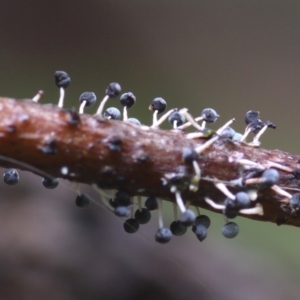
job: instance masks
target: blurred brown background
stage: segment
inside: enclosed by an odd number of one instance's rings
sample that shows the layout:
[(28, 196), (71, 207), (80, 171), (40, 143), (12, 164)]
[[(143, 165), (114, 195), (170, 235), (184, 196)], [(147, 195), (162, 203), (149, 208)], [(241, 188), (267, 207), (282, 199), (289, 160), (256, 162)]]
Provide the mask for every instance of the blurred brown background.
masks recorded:
[[(54, 85), (53, 74), (55, 70), (65, 70), (71, 75), (72, 83), (66, 92), (68, 107), (78, 107), (78, 97), (83, 91), (92, 90), (101, 98), (108, 83), (112, 81), (120, 82), (124, 91), (133, 91), (137, 97), (137, 104), (129, 112), (131, 116), (137, 117), (147, 124), (151, 123), (151, 116), (147, 108), (153, 97), (162, 96), (167, 100), (169, 107), (187, 106), (195, 117), (206, 107), (214, 107), (221, 116), (218, 126), (236, 116), (235, 130), (242, 131), (244, 127), (243, 118), (248, 109), (260, 110), (262, 119), (273, 120), (279, 127), (274, 131), (270, 131), (262, 138), (264, 147), (280, 149), (300, 154), (297, 129), (299, 125), (300, 67), (299, 51), (300, 45), (300, 1), (162, 1), (155, 0), (149, 1), (80, 1), (0, 0), (0, 77), (1, 95), (19, 98), (30, 98), (41, 88), (47, 93), (41, 102), (58, 102), (58, 91)], [(1, 183), (0, 212), (0, 299), (179, 299), (265, 299), (299, 299), (299, 271), (300, 229), (237, 219), (241, 232), (235, 240), (227, 240), (219, 233), (223, 223), (222, 215), (207, 214), (213, 219), (208, 238), (202, 244), (190, 233), (180, 238), (175, 238), (167, 245), (158, 245), (152, 240), (157, 227), (156, 216), (135, 235), (128, 235), (123, 231), (122, 220), (95, 204), (82, 211), (74, 206), (75, 193), (68, 183), (61, 183), (58, 189), (51, 191), (43, 189), (39, 177), (23, 172), (20, 184), (12, 188)], [(165, 204), (166, 223), (172, 222), (171, 206)], [(90, 188), (84, 187), (96, 199), (100, 199)], [(96, 108), (91, 108), (86, 110), (92, 114)]]

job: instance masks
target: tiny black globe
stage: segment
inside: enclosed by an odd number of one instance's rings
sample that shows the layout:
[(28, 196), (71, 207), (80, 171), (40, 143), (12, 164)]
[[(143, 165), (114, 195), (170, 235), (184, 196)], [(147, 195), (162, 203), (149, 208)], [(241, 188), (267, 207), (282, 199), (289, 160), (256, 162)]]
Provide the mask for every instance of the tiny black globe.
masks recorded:
[(68, 87), (71, 82), (71, 80), (68, 74), (64, 71), (56, 71), (54, 74), (56, 86), (60, 88), (64, 88), (64, 89)]
[(139, 223), (136, 219), (132, 218), (130, 218), (125, 221), (123, 225), (125, 232), (130, 233), (134, 233), (138, 231), (139, 227)]
[(91, 200), (90, 199), (89, 195), (85, 193), (81, 193), (83, 194), (77, 196), (75, 202), (76, 206), (80, 208), (82, 208), (87, 207), (90, 203)]
[(16, 185), (19, 181), (19, 174), (17, 170), (12, 168), (8, 169), (4, 172), (3, 177), (4, 183), (8, 184), (6, 185), (12, 185), (10, 186)]
[(111, 83), (110, 83), (105, 92), (105, 94), (111, 98), (115, 98), (116, 97), (120, 94), (121, 90), (121, 87), (119, 83), (113, 82)]
[(44, 187), (48, 189), (52, 189), (56, 188), (59, 184), (59, 178), (52, 178), (54, 179), (46, 178), (46, 177), (42, 179), (42, 183)]

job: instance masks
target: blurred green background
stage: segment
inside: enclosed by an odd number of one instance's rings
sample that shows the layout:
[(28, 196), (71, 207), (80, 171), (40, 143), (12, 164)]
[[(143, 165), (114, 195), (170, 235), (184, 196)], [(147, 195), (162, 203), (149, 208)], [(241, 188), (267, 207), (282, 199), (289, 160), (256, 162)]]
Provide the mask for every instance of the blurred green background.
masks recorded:
[[(195, 117), (206, 107), (214, 107), (221, 116), (217, 124), (221, 125), (232, 117), (236, 117), (235, 130), (244, 131), (244, 113), (251, 109), (260, 111), (263, 120), (270, 119), (279, 126), (262, 137), (263, 147), (279, 149), (294, 153), (300, 153), (297, 130), (300, 89), (300, 62), (299, 58), (300, 36), (300, 1), (212, 1), (157, 1), (75, 1), (1, 0), (0, 19), (0, 95), (18, 98), (32, 98), (39, 89), (46, 91), (42, 103), (57, 103), (58, 91), (54, 83), (53, 74), (55, 70), (66, 70), (73, 80), (66, 92), (66, 107), (78, 107), (78, 97), (84, 90), (94, 91), (101, 99), (109, 82), (116, 81), (122, 85), (123, 91), (131, 91), (137, 96), (137, 103), (129, 112), (130, 116), (137, 117), (146, 124), (151, 123), (151, 115), (147, 108), (154, 97), (160, 96), (166, 99), (169, 107), (187, 107)], [(13, 188), (1, 184), (0, 223), (0, 299), (246, 299), (299, 299), (300, 229), (239, 219), (240, 233), (235, 240), (226, 240), (220, 233), (223, 222), (222, 216), (208, 213), (213, 221), (207, 238), (202, 244), (190, 233), (181, 238), (175, 238), (167, 245), (157, 245), (153, 238), (157, 225), (156, 219), (141, 228), (140, 234), (128, 235), (123, 231), (122, 222), (106, 210), (93, 205), (83, 211), (74, 206), (75, 192), (68, 182), (61, 184), (57, 190), (50, 191), (43, 189), (37, 176), (22, 172), (21, 184)], [(171, 205), (165, 204), (166, 223), (172, 222)], [(84, 187), (95, 199), (99, 198), (89, 187)], [(89, 108), (86, 112), (93, 113), (96, 108)], [(113, 105), (121, 107), (117, 101)]]

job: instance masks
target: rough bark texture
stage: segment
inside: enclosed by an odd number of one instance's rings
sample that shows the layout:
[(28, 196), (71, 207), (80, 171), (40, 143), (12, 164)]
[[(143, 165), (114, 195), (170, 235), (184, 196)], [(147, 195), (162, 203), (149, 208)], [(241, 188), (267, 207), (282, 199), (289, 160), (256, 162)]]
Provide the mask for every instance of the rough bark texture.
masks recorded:
[[(154, 196), (174, 202), (176, 197), (170, 191), (170, 184), (164, 185), (162, 180), (168, 174), (179, 178), (180, 184), (184, 186), (190, 181), (194, 174), (193, 168), (182, 161), (182, 152), (184, 148), (194, 148), (204, 143), (208, 139), (186, 139), (184, 132), (153, 129), (143, 126), (138, 126), (126, 122), (106, 120), (86, 115), (79, 115), (75, 112), (58, 108), (52, 105), (42, 105), (34, 103), (30, 100), (17, 100), (6, 98), (0, 98), (0, 155), (6, 156), (1, 158), (0, 165), (4, 167), (14, 167), (31, 171), (44, 176), (49, 175), (87, 184), (95, 184), (104, 189), (127, 188), (132, 195)], [(269, 160), (292, 168), (294, 172), (280, 171), (280, 179), (277, 185), (291, 193), (297, 192), (299, 187), (298, 162), (300, 157), (277, 150), (269, 150), (253, 147), (221, 138), (201, 154), (198, 162), (201, 169), (203, 178), (230, 181), (244, 176), (248, 171), (241, 172), (240, 167), (237, 163), (238, 158), (248, 159), (265, 166)], [(259, 191), (257, 201), (262, 204), (264, 211), (264, 216), (252, 215), (245, 216), (252, 219), (296, 226), (300, 226), (300, 217), (288, 207), (282, 210), (282, 202), (284, 198), (268, 188)], [(193, 205), (214, 210), (204, 202), (204, 197), (208, 197), (219, 203), (223, 203), (225, 197), (210, 180), (200, 179), (198, 192), (192, 192), (187, 188), (183, 188), (182, 193), (184, 200), (189, 201)], [(18, 164), (6, 158), (10, 158), (23, 163)], [(233, 192), (238, 191), (234, 187)]]

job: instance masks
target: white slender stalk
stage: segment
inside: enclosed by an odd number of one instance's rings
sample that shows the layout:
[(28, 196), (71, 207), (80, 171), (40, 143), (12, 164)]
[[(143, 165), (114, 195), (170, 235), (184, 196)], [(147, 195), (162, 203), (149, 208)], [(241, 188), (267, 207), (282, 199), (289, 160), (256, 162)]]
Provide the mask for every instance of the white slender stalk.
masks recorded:
[(242, 142), (246, 142), (245, 141), (247, 137), (250, 133), (251, 131), (251, 127), (247, 126), (245, 132), (240, 141)]
[(227, 187), (224, 183), (218, 182), (219, 183), (215, 183), (216, 188), (217, 188), (227, 197), (232, 200), (235, 200), (236, 197), (229, 191)]
[(65, 91), (63, 87), (61, 87), (60, 90), (60, 96), (58, 104), (58, 107), (61, 108), (63, 107), (63, 103), (65, 94)]
[(252, 214), (263, 215), (264, 213), (263, 214), (263, 209), (262, 205), (258, 203), (256, 206), (256, 207), (253, 208), (241, 209), (239, 212), (243, 214), (252, 215)]
[(161, 199), (157, 199), (158, 209), (158, 218), (159, 228), (163, 228), (163, 224), (162, 209), (162, 203)]
[(177, 204), (181, 212), (184, 213), (186, 210), (186, 208), (181, 197), (181, 196), (180, 192), (176, 191), (175, 194)]
[(207, 141), (202, 145), (199, 146), (194, 149), (198, 154), (199, 154), (205, 150), (215, 142), (219, 137), (220, 136), (215, 136), (213, 137)]
[[(177, 129), (185, 129), (191, 126), (192, 124), (191, 122), (187, 122), (182, 125), (177, 127)], [(203, 116), (201, 116), (194, 119), (195, 122), (199, 122), (199, 121), (203, 120)]]
[(153, 114), (153, 119), (151, 128), (152, 127), (153, 128), (157, 122), (157, 118), (158, 112), (156, 109)]
[(288, 198), (289, 199), (293, 198), (292, 197), (292, 195), (281, 188), (279, 186), (275, 185), (270, 188), (273, 189), (276, 193), (280, 195)]
[(104, 107), (106, 102), (108, 101), (109, 97), (110, 96), (106, 95), (101, 102), (97, 111), (95, 115), (98, 116), (102, 114)]
[(81, 104), (79, 110), (79, 114), (83, 114), (84, 112), (84, 108), (87, 102), (87, 101), (84, 100)]
[(205, 200), (207, 204), (208, 204), (215, 209), (220, 210), (226, 209), (225, 208), (225, 206), (223, 205), (217, 204), (212, 200), (206, 197)]
[[(153, 119), (153, 123), (151, 127), (152, 128), (156, 128), (160, 126), (176, 109), (177, 111), (176, 107), (175, 109), (172, 109), (170, 110), (161, 117), (159, 118), (161, 119), (157, 120), (157, 113), (156, 116), (156, 122), (154, 122), (154, 117)], [(158, 111), (156, 111), (153, 113), (157, 112), (158, 114)]]
[(224, 130), (232, 124), (235, 120), (235, 118), (234, 118), (230, 120), (221, 127), (216, 131), (216, 134), (221, 135)]
[(264, 126), (255, 136), (252, 142), (252, 144), (257, 145), (259, 145), (260, 144), (259, 139), (266, 130), (268, 127), (268, 125), (264, 125)]
[(189, 114), (187, 109), (185, 108), (184, 108), (179, 111), (179, 112), (184, 115), (185, 118), (197, 129), (201, 131), (203, 131), (202, 127), (195, 121), (193, 117)]
[(44, 94), (45, 93), (41, 90), (39, 91), (38, 92), (32, 99), (32, 101), (37, 103), (43, 96)]
[(123, 111), (123, 121), (126, 121), (128, 119), (128, 115), (127, 108), (128, 107), (124, 106)]

